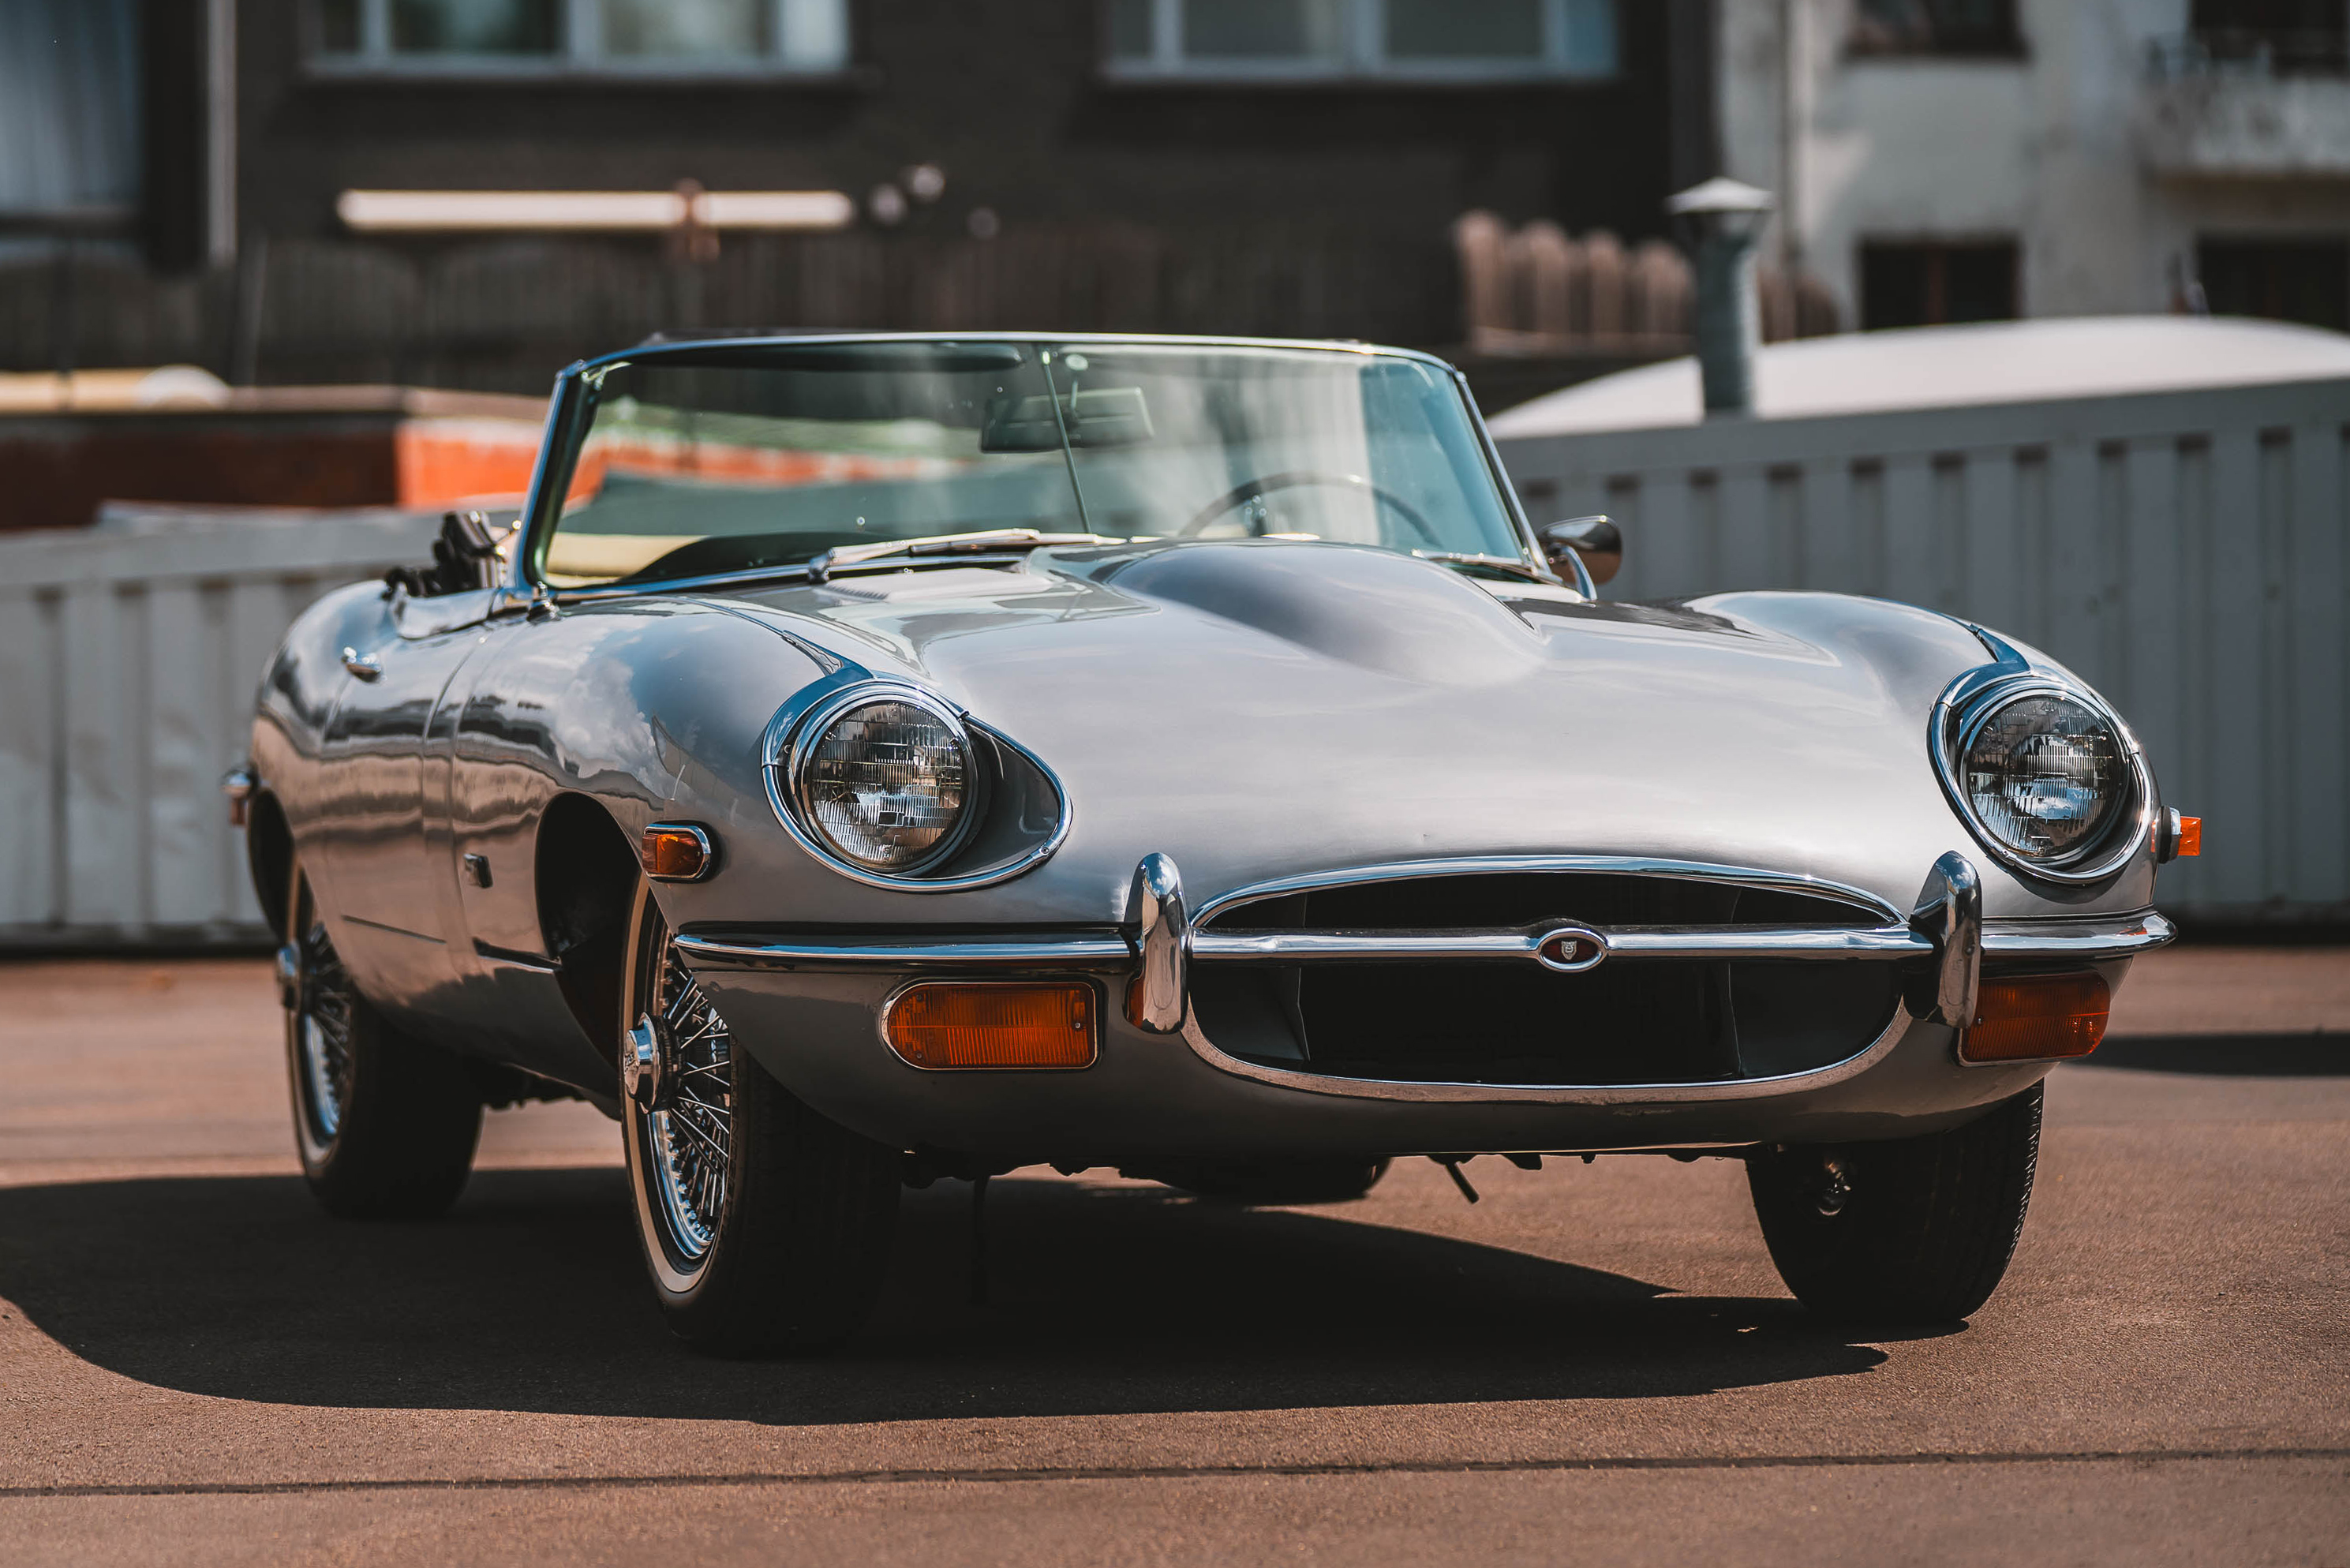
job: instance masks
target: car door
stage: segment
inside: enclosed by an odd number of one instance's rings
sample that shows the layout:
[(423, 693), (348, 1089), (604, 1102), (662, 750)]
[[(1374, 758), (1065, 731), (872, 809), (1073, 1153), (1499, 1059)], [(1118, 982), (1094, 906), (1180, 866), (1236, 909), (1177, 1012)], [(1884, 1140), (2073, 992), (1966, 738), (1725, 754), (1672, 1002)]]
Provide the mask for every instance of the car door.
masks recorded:
[(321, 754), (337, 781), (334, 827), (321, 846), (343, 919), (342, 958), (369, 997), (395, 1012), (452, 1017), (461, 974), (450, 953), (454, 867), (447, 827), (447, 752), (428, 744), (445, 694), (463, 688), (458, 676), (512, 621), (493, 619), (494, 589), (418, 598), (396, 594), (377, 634), (344, 650), (345, 680), (323, 732)]
[(612, 1076), (608, 1044), (592, 1044), (563, 991), (559, 957), (549, 950), (536, 896), (539, 831), (554, 798), (579, 783), (564, 770), (580, 760), (566, 752), (562, 736), (563, 707), (582, 656), (584, 640), (573, 635), (570, 617), (517, 618), (511, 630), (465, 668), (462, 689), (450, 691), (433, 724), (432, 748), (446, 763), (443, 817), (456, 874), (450, 929), (453, 961), (464, 976), (468, 1016), (496, 1033), (499, 1054), (535, 1072), (572, 1084), (607, 1085)]

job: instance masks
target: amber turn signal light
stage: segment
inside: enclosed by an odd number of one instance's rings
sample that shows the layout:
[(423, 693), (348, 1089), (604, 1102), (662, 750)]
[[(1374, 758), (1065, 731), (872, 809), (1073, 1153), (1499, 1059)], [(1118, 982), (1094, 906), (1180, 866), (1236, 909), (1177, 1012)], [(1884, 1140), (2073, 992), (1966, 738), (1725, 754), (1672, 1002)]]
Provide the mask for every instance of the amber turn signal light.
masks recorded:
[(890, 1049), (910, 1064), (925, 1069), (1072, 1069), (1090, 1066), (1097, 1055), (1094, 989), (1083, 983), (972, 983), (925, 982), (912, 986), (897, 996), (884, 1012), (882, 1033)]
[(640, 860), (646, 875), (652, 879), (667, 881), (695, 881), (708, 876), (716, 865), (715, 846), (707, 830), (693, 824), (655, 823), (645, 827), (640, 841)]
[(2093, 972), (2007, 978), (1984, 978), (1981, 983), (1978, 1016), (1960, 1040), (1960, 1059), (1974, 1064), (2057, 1059), (2088, 1055), (2099, 1045), (2108, 1023), (2110, 994), (2106, 981)]
[(2182, 815), (2178, 818), (2176, 854), (2178, 857), (2199, 857), (2201, 825), (2200, 816)]

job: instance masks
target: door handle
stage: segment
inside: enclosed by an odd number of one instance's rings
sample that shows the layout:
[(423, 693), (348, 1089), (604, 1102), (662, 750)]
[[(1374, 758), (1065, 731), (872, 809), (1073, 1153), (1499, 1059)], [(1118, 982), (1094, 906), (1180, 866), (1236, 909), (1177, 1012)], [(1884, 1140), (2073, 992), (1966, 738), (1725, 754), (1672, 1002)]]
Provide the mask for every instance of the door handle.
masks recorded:
[(380, 679), (382, 672), (381, 663), (374, 655), (359, 653), (355, 648), (346, 647), (341, 653), (341, 661), (347, 671), (355, 678), (366, 682), (373, 682)]

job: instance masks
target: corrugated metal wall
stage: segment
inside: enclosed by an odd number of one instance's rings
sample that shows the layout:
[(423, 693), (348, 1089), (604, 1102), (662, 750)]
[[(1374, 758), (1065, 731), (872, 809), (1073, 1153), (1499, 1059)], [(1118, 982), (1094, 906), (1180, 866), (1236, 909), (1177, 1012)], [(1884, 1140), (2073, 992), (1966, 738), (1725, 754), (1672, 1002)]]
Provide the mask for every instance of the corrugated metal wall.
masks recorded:
[(2339, 919), (2350, 913), (2350, 381), (2333, 381), (1788, 421), (1720, 421), (1700, 427), (1503, 441), (1503, 456), (1536, 519), (1607, 511), (1626, 526), (1627, 564), (1607, 597), (1636, 600), (1749, 587), (1804, 587), (1882, 596), (1941, 609), (2023, 639), (2075, 670), (2116, 704), (2147, 747), (2170, 803), (2206, 818), (2203, 855), (2162, 873), (2163, 904), (2224, 919)]
[(0, 539), (0, 798), (11, 805), (16, 830), (0, 836), (0, 944), (256, 940), (265, 933), (244, 871), (242, 836), (228, 827), (218, 780), (245, 752), (255, 688), (269, 653), (299, 611), (330, 587), (429, 558), (430, 525), (411, 518), (337, 517), (302, 522), (214, 520), (157, 535), (103, 532)]
[[(1610, 597), (1661, 597), (1732, 587), (1802, 587), (1886, 595), (1966, 616), (2033, 642), (2081, 672), (2117, 703), (2147, 744), (2171, 802), (2206, 817), (2205, 855), (2163, 873), (2164, 905), (2222, 917), (2304, 919), (2350, 913), (2350, 380), (2219, 391), (1516, 441), (1503, 452), (1537, 516), (1610, 510), (1627, 524), (1627, 564)], [(162, 533), (99, 532), (0, 539), (0, 796), (16, 808), (18, 831), (0, 837), (0, 943), (196, 940), (261, 935), (236, 837), (226, 826), (216, 780), (244, 752), (255, 683), (284, 626), (327, 587), (426, 558), (431, 524), (417, 519), (346, 518), (194, 524)]]

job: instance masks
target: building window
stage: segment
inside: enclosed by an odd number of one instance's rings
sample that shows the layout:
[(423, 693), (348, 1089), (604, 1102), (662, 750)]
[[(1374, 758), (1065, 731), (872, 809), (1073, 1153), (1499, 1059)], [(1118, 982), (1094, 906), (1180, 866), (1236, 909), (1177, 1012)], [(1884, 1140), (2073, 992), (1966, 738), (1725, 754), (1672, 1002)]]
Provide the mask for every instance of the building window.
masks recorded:
[(1861, 249), (1861, 317), (1864, 330), (2014, 318), (2018, 314), (2018, 248), (2012, 241), (1961, 244), (1866, 243)]
[(328, 67), (438, 72), (544, 70), (685, 72), (832, 72), (847, 65), (847, 0), (315, 0), (313, 57)]
[(1616, 0), (1106, 0), (1108, 75), (1131, 79), (1299, 80), (1318, 78), (1464, 81), (1609, 77), (1617, 69)]
[(2350, 62), (2350, 10), (2342, 0), (2192, 0), (2189, 19), (2189, 40), (2199, 59), (2251, 65), (2284, 73), (2343, 71)]
[(2012, 57), (2022, 54), (2022, 41), (2016, 26), (2015, 0), (1857, 0), (1849, 44), (1856, 54)]
[(2197, 262), (2205, 301), (2213, 315), (2256, 317), (2305, 323), (2338, 330), (2350, 330), (2350, 239), (2231, 240), (2206, 238), (2198, 243)]

